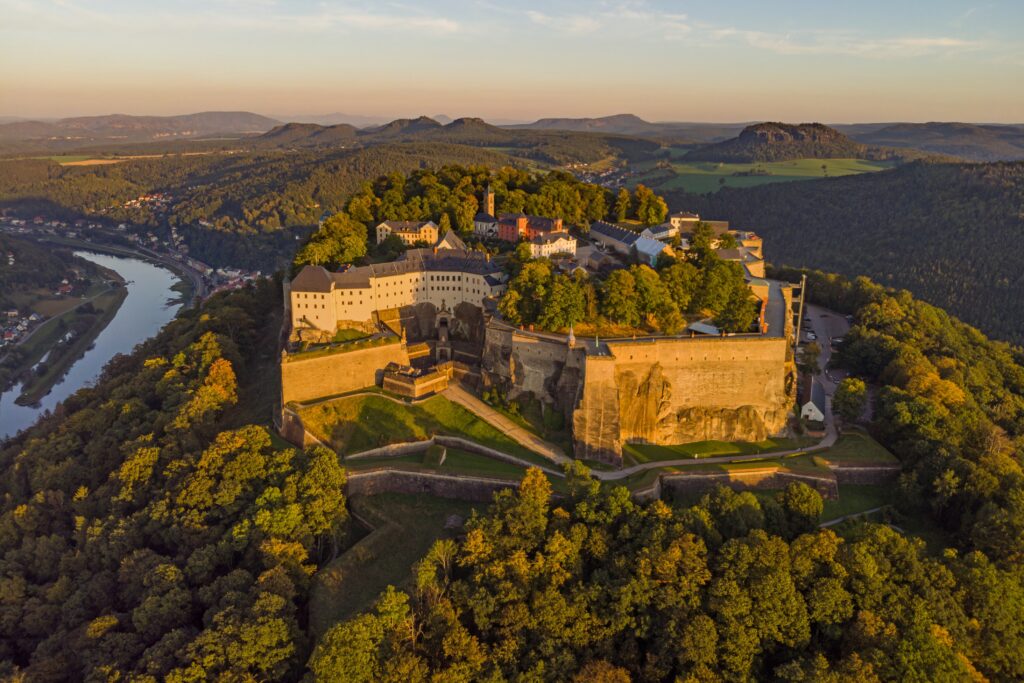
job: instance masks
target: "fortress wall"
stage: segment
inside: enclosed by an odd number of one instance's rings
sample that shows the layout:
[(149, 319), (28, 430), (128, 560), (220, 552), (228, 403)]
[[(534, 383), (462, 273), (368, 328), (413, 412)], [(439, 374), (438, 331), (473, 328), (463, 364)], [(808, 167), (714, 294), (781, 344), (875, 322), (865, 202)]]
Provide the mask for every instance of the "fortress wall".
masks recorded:
[(410, 363), (405, 344), (395, 343), (381, 346), (302, 359), (301, 354), (291, 356), (281, 362), (282, 403), (311, 400), (348, 392), (376, 385), (383, 368), (391, 361), (405, 366)]
[(388, 469), (356, 472), (349, 472), (345, 489), (346, 496), (371, 495), (387, 493), (427, 494), (439, 497), (482, 502), (491, 502), (495, 492), (505, 489), (518, 487), (519, 482), (514, 480), (504, 480), (481, 477), (470, 477), (423, 472), (406, 471)]
[(747, 337), (719, 337), (607, 343), (612, 356), (587, 356), (584, 366), (582, 399), (573, 416), (577, 456), (613, 461), (621, 457), (621, 443), (630, 441), (659, 444), (674, 444), (705, 440), (758, 441), (784, 430), (790, 407), (791, 366), (786, 362), (787, 341), (783, 338)]
[(689, 472), (677, 474), (666, 474), (661, 476), (661, 494), (700, 493), (710, 491), (722, 485), (738, 490), (768, 490), (783, 489), (791, 482), (800, 482), (812, 487), (826, 500), (834, 500), (839, 498), (838, 484), (834, 478), (809, 476), (780, 470), (776, 467), (766, 467), (755, 470), (737, 470), (729, 472)]
[(621, 464), (621, 451), (619, 391), (615, 374), (615, 359), (610, 356), (587, 355), (583, 367), (584, 382), (580, 402), (572, 417), (576, 457), (617, 464)]

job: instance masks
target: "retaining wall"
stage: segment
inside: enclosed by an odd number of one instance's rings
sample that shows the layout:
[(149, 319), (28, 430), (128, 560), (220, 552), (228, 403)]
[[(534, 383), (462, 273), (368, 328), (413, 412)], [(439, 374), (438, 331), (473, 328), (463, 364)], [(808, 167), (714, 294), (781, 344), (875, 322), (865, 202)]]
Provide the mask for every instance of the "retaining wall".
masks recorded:
[(827, 478), (806, 475), (785, 471), (775, 467), (767, 467), (754, 470), (738, 470), (727, 472), (692, 472), (660, 475), (661, 493), (703, 493), (722, 485), (738, 490), (771, 490), (782, 489), (791, 482), (805, 483), (819, 492), (825, 499), (834, 500), (839, 498), (837, 479), (831, 477)]
[(333, 395), (346, 393), (377, 384), (385, 366), (392, 361), (404, 366), (410, 363), (405, 343), (392, 343), (385, 345), (350, 351), (303, 358), (301, 353), (282, 358), (281, 368), (282, 405), (294, 401), (307, 401)]
[(348, 472), (346, 496), (365, 495), (373, 495), (383, 493), (427, 494), (447, 498), (483, 502), (490, 502), (497, 491), (518, 487), (519, 481), (453, 475), (425, 472), (417, 472), (388, 469)]

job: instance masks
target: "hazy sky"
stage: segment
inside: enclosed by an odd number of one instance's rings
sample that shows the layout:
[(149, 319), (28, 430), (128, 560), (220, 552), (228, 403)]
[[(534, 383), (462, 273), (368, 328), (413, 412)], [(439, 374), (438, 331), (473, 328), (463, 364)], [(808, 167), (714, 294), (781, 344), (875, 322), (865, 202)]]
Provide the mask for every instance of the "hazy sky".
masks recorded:
[(343, 113), (392, 116), (445, 113), (499, 119), (532, 119), (543, 116), (593, 116), (630, 112), (652, 120), (725, 121), (771, 120), (844, 122), (904, 120), (1024, 121), (1024, 0), (985, 2), (874, 0), (719, 0), (715, 2), (528, 0), (446, 0), (414, 3), (289, 0), (0, 0), (0, 115), (53, 116), (114, 113), (167, 114), (219, 109), (244, 109), (272, 115)]

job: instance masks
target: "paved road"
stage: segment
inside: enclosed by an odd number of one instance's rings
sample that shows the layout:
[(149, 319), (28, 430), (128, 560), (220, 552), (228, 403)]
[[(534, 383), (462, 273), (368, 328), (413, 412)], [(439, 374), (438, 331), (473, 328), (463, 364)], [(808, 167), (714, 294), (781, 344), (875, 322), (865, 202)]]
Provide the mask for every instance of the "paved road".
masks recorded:
[(498, 412), (481, 400), (456, 384), (453, 384), (440, 393), (450, 400), (466, 408), (522, 445), (559, 464), (564, 464), (571, 461), (559, 447), (528, 431), (504, 415)]

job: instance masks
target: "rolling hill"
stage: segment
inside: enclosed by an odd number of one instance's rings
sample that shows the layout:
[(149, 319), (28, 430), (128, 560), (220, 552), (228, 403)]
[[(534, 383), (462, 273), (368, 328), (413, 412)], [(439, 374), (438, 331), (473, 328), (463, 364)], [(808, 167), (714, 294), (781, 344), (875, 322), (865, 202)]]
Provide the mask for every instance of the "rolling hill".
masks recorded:
[(244, 134), (263, 133), (281, 122), (251, 112), (204, 112), (193, 114), (170, 116), (137, 116), (118, 114), (111, 115), (65, 118), (53, 122), (23, 121), (0, 124), (0, 140), (19, 141), (47, 141), (55, 143), (83, 144), (106, 141), (134, 142), (175, 138), (195, 138), (219, 134)]
[(862, 143), (895, 147), (910, 147), (929, 152), (954, 156), (973, 161), (1024, 160), (1024, 125), (984, 125), (978, 124), (933, 122), (929, 123), (900, 123), (874, 130), (850, 134), (854, 139)]
[(620, 114), (611, 116), (592, 118), (544, 118), (531, 123), (506, 126), (506, 128), (528, 130), (553, 130), (577, 132), (590, 132), (655, 138), (683, 142), (705, 143), (723, 140), (736, 135), (747, 124), (732, 124), (673, 122), (650, 122), (632, 114)]
[(991, 335), (1017, 343), (1024, 343), (1024, 276), (1016, 246), (1024, 230), (1024, 162), (978, 164), (921, 162), (906, 164), (892, 170), (797, 183), (780, 183), (742, 189), (727, 187), (712, 195), (699, 196), (678, 192), (663, 192), (671, 209), (697, 211), (705, 216), (730, 220), (736, 226), (755, 230), (765, 238), (765, 254), (772, 263), (817, 268), (853, 277), (863, 273), (885, 285), (909, 289), (914, 295), (947, 309)]
[(494, 126), (479, 118), (463, 117), (443, 125), (430, 117), (422, 116), (414, 119), (399, 119), (380, 126), (357, 130), (345, 125), (328, 127), (311, 124), (287, 124), (243, 142), (255, 149), (284, 149), (349, 147), (354, 145), (366, 147), (387, 143), (406, 142), (430, 142), (456, 144), (495, 149), (516, 156), (552, 164), (591, 163), (610, 158), (642, 159), (651, 156), (661, 145), (655, 141), (623, 135), (549, 130), (523, 130)]
[(855, 142), (837, 130), (819, 123), (801, 124), (796, 125), (772, 122), (767, 122), (749, 126), (743, 129), (737, 137), (700, 148), (689, 153), (684, 157), (688, 161), (703, 161), (729, 163), (769, 162), (802, 159), (853, 158), (868, 158), (872, 152), (867, 145)]

